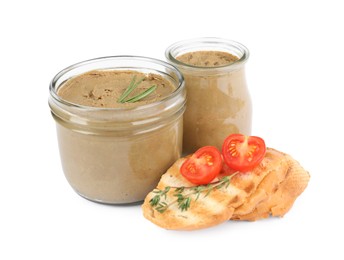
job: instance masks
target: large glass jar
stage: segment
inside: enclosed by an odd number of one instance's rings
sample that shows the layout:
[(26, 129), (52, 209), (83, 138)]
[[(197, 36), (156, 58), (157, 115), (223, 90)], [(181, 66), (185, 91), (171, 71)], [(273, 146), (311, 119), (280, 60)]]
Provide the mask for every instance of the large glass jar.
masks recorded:
[[(183, 151), (186, 154), (191, 153), (203, 146), (212, 145), (220, 149), (225, 138), (232, 133), (241, 133), (247, 135), (251, 134), (252, 108), (251, 101), (245, 78), (245, 64), (249, 56), (248, 49), (240, 43), (228, 40), (216, 38), (200, 38), (196, 39), (188, 40), (178, 42), (168, 47), (165, 54), (167, 59), (181, 71), (184, 77), (187, 91), (187, 107), (184, 116), (184, 128)], [(226, 62), (227, 58), (214, 62), (203, 55), (213, 53), (225, 54), (236, 59)], [(199, 64), (190, 62), (195, 59)], [(186, 61), (180, 58), (188, 56)]]
[[(74, 190), (82, 196), (93, 201), (110, 204), (132, 203), (143, 200), (147, 193), (154, 189), (162, 174), (181, 156), (182, 146), (182, 118), (185, 108), (185, 90), (183, 77), (176, 68), (165, 62), (144, 57), (124, 56), (107, 57), (90, 60), (73, 65), (63, 70), (54, 77), (50, 85), (49, 105), (53, 116), (56, 122), (58, 142), (63, 170), (68, 181)], [(159, 75), (175, 86), (175, 90), (167, 96), (159, 101), (134, 107), (106, 108), (86, 106), (73, 103), (63, 99), (58, 92), (60, 87), (70, 79), (82, 74), (94, 70), (124, 70)]]

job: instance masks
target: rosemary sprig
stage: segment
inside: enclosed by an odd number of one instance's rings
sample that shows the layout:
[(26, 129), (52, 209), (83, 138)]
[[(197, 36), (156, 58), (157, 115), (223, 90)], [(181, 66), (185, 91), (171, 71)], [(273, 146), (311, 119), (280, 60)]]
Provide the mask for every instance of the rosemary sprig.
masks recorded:
[[(165, 212), (168, 208), (174, 204), (178, 203), (178, 208), (182, 211), (188, 210), (191, 204), (192, 196), (195, 196), (195, 202), (200, 198), (201, 193), (205, 193), (204, 198), (208, 196), (213, 190), (220, 189), (224, 187), (226, 188), (229, 186), (231, 178), (235, 176), (239, 172), (237, 172), (229, 176), (224, 177), (216, 182), (210, 183), (206, 185), (202, 185), (189, 187), (172, 187), (168, 186), (163, 190), (155, 189), (153, 192), (157, 194), (149, 201), (150, 205), (156, 210), (161, 213)], [(171, 189), (174, 189), (174, 194), (172, 194), (177, 198), (169, 203), (166, 202), (167, 194)]]
[(136, 102), (147, 96), (156, 90), (157, 86), (155, 85), (152, 86), (146, 90), (142, 92), (131, 98), (127, 98), (138, 86), (144, 79), (144, 78), (141, 79), (136, 82), (136, 75), (134, 75), (129, 85), (125, 91), (122, 94), (117, 101), (117, 102), (121, 103), (125, 103), (127, 102), (131, 103)]
[(131, 98), (126, 100), (125, 102), (134, 102), (138, 101), (143, 98), (147, 96), (156, 90), (157, 86), (155, 85), (152, 86), (143, 92)]

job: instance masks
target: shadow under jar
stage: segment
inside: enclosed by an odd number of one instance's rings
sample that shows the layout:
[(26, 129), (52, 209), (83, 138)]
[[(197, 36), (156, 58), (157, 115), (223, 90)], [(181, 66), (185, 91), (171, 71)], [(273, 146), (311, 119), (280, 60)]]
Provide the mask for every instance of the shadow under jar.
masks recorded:
[[(185, 108), (185, 90), (183, 78), (179, 71), (168, 63), (150, 58), (131, 56), (115, 56), (90, 60), (73, 65), (63, 70), (54, 77), (50, 85), (49, 105), (56, 124), (61, 161), (64, 173), (72, 188), (80, 195), (90, 200), (108, 204), (134, 203), (143, 200), (148, 192), (155, 188), (161, 176), (181, 155), (182, 149), (183, 115)], [(129, 99), (154, 86), (154, 91), (138, 101), (133, 102)], [(120, 101), (120, 97), (133, 82), (137, 84), (136, 88), (125, 98)]]
[(180, 70), (184, 77), (187, 91), (187, 105), (184, 117), (184, 125), (183, 154), (193, 153), (202, 146), (211, 145), (215, 146), (220, 150), (224, 140), (229, 134), (236, 133), (241, 133), (247, 135), (251, 135), (252, 107), (251, 100), (247, 86), (245, 76), (245, 64), (249, 56), (247, 48), (238, 42), (217, 38), (199, 38), (177, 42), (168, 47), (165, 54), (167, 59)]

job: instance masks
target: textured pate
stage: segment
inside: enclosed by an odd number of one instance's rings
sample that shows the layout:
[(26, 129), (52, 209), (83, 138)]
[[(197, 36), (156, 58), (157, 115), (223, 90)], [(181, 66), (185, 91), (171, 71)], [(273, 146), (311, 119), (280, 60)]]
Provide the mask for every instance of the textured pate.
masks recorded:
[[(85, 106), (110, 108), (131, 107), (151, 103), (162, 99), (167, 96), (175, 90), (174, 85), (167, 79), (155, 74), (145, 74), (137, 71), (107, 70), (95, 70), (77, 76), (66, 81), (58, 90), (58, 95), (63, 99), (72, 103)], [(154, 85), (158, 86), (156, 90), (148, 96), (138, 102), (132, 103), (121, 103), (117, 101), (121, 95), (128, 87), (134, 76), (136, 77), (136, 82), (142, 79), (144, 79), (132, 93), (128, 97), (133, 97)]]

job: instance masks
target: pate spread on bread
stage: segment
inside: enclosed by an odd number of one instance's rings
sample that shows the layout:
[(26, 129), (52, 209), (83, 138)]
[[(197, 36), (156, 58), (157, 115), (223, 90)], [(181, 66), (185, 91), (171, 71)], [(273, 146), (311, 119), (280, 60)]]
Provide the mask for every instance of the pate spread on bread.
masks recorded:
[[(169, 186), (168, 192), (164, 195), (164, 202), (170, 206), (163, 212), (159, 212), (150, 204), (156, 194), (156, 190), (149, 193), (146, 197), (142, 206), (143, 213), (144, 217), (162, 228), (174, 230), (192, 230), (205, 228), (217, 225), (230, 220), (248, 220), (252, 221), (271, 216), (283, 216), (289, 211), (297, 197), (301, 194), (306, 187), (310, 177), (307, 171), (304, 170), (299, 163), (290, 156), (271, 148), (267, 148), (265, 156), (258, 166), (247, 172), (235, 174), (231, 177), (229, 185), (198, 194), (191, 194), (189, 207), (185, 210), (181, 210), (176, 202), (176, 189), (179, 187), (191, 187), (195, 185), (183, 177), (180, 173), (180, 167), (187, 158), (181, 158), (174, 163), (161, 178), (156, 188), (158, 190), (163, 190)], [(213, 182), (220, 180), (225, 176), (220, 174)]]

